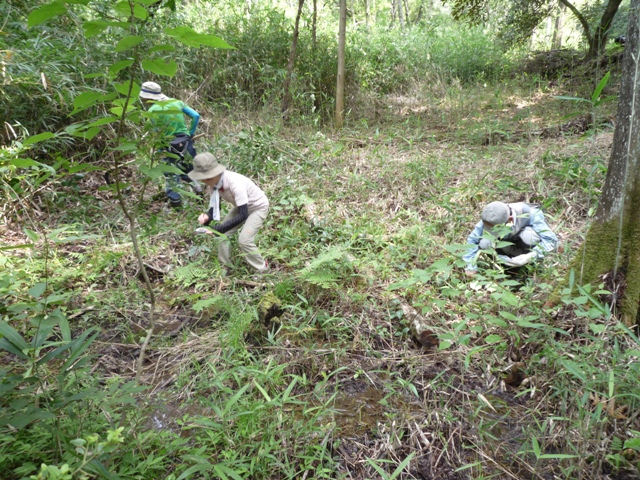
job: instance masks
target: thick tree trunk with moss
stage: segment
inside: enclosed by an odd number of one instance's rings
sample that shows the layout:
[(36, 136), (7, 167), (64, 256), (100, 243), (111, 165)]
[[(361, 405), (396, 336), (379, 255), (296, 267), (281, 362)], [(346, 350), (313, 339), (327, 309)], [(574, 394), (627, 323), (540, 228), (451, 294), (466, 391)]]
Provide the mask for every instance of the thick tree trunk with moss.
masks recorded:
[(640, 67), (639, 16), (640, 0), (631, 0), (626, 50), (624, 59), (616, 126), (611, 157), (597, 213), (588, 231), (584, 247), (574, 262), (575, 274), (583, 284), (597, 281), (599, 275), (610, 272), (619, 272), (613, 279), (624, 278), (623, 298), (619, 299), (624, 320), (630, 324), (639, 321), (640, 289)]

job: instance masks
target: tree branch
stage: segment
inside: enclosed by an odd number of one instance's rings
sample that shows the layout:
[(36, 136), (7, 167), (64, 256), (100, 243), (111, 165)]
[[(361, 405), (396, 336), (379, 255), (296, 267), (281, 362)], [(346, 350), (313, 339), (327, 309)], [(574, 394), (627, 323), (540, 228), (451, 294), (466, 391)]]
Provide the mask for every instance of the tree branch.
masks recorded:
[(584, 30), (585, 35), (589, 43), (591, 43), (592, 38), (589, 25), (586, 19), (574, 5), (568, 0), (558, 0), (563, 4), (569, 8), (581, 24)]

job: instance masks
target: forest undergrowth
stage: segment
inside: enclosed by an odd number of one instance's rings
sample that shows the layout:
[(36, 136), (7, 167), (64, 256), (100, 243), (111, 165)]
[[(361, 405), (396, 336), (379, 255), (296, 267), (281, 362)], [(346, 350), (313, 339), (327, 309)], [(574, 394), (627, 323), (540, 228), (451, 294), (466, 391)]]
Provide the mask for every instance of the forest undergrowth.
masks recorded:
[[(149, 300), (131, 246), (127, 222), (110, 190), (104, 190), (103, 168), (44, 183), (29, 196), (3, 208), (7, 223), (0, 227), (8, 245), (33, 244), (35, 248), (8, 250), (2, 259), (1, 314), (9, 316), (25, 347), (2, 355), (8, 374), (0, 396), (12, 395), (0, 435), (1, 478), (27, 478), (38, 473), (41, 463), (70, 467), (107, 478), (302, 478), (467, 479), (638, 478), (640, 431), (637, 408), (640, 343), (635, 329), (617, 322), (605, 277), (599, 287), (581, 286), (578, 272), (567, 272), (571, 259), (578, 253), (603, 182), (613, 135), (611, 105), (596, 113), (596, 125), (584, 120), (593, 114), (554, 97), (563, 93), (557, 84), (521, 81), (449, 88), (442, 95), (431, 88), (371, 101), (369, 114), (354, 117), (341, 132), (306, 124), (286, 127), (274, 124), (270, 115), (201, 110), (206, 137), (197, 143), (198, 151), (213, 150), (229, 168), (255, 179), (271, 200), (271, 212), (258, 242), (271, 266), (270, 274), (255, 277), (239, 257), (231, 274), (224, 277), (217, 263), (215, 240), (194, 234), (197, 216), (208, 201), (186, 192), (187, 203), (181, 212), (166, 208), (161, 182), (144, 185), (134, 168), (125, 169), (127, 202), (137, 218), (144, 260), (157, 297), (157, 322), (138, 386), (132, 381), (148, 321)], [(535, 268), (513, 275), (490, 263), (477, 277), (466, 278), (459, 254), (485, 203), (496, 200), (540, 203), (563, 248)], [(61, 342), (48, 344), (24, 320), (31, 308)], [(430, 327), (418, 338), (411, 328), (416, 318)], [(61, 366), (49, 352), (72, 353)], [(23, 389), (9, 391), (7, 385), (33, 378)], [(558, 306), (546, 306), (553, 291), (562, 298)]]

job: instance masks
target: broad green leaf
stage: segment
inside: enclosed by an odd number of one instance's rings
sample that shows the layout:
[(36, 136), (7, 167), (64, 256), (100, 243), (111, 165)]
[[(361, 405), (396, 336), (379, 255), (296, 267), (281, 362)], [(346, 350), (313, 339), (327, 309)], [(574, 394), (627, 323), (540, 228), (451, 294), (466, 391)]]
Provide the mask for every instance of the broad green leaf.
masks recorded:
[(475, 467), (479, 465), (483, 465), (481, 461), (478, 461), (473, 463), (467, 464), (454, 470), (454, 474), (456, 472), (458, 472), (471, 468)]
[(39, 239), (39, 235), (35, 232), (27, 228), (23, 228), (24, 231), (28, 238), (33, 242), (37, 242)]
[(243, 480), (243, 478), (234, 470), (227, 466), (223, 464), (218, 464), (214, 466), (215, 472), (222, 478), (231, 478), (235, 480)]
[(501, 316), (507, 320), (512, 321), (517, 321), (517, 317), (511, 313), (510, 312), (500, 311), (499, 314)]
[[(131, 11), (130, 6), (128, 1), (125, 0), (118, 3), (114, 8), (115, 11), (121, 14), (126, 16), (130, 16), (132, 12)], [(146, 20), (148, 13), (146, 9), (142, 6), (135, 3), (133, 11), (133, 16), (142, 20)]]
[(606, 86), (609, 80), (610, 76), (610, 72), (607, 72), (601, 80), (594, 91), (591, 98), (592, 102), (596, 102), (600, 96), (603, 90)]
[(123, 38), (116, 44), (115, 51), (120, 52), (125, 51), (134, 47), (140, 44), (145, 38), (141, 36), (128, 36)]
[(28, 414), (24, 414), (20, 413), (13, 416), (7, 416), (0, 419), (0, 425), (10, 425), (14, 428), (19, 430), (25, 427), (34, 421), (55, 418), (55, 414), (42, 410), (38, 410), (37, 412)]
[(23, 142), (23, 145), (26, 146), (34, 144), (47, 139), (53, 138), (56, 136), (51, 132), (43, 132), (43, 133), (32, 136), (27, 139)]
[(87, 125), (86, 126), (86, 127), (97, 126), (101, 126), (107, 124), (115, 123), (115, 122), (119, 121), (119, 117), (113, 116), (107, 116), (109, 117), (104, 117), (97, 120)]
[(594, 334), (599, 334), (605, 331), (606, 327), (604, 325), (591, 323), (589, 325)]
[(247, 389), (247, 388), (251, 385), (247, 383), (230, 398), (226, 403), (224, 407), (224, 409), (222, 413), (222, 417), (225, 418), (227, 413), (229, 412), (233, 405), (237, 402)]
[[(126, 97), (130, 94), (129, 98), (134, 99), (138, 97), (140, 91), (140, 87), (135, 81), (131, 86), (128, 80), (127, 82), (117, 83), (114, 86), (117, 92)], [(124, 106), (125, 101), (121, 98), (114, 101), (114, 104), (119, 105), (120, 107)], [(129, 106), (131, 106), (131, 100), (129, 102)], [(130, 109), (128, 107), (128, 112)]]
[(29, 348), (28, 344), (20, 334), (10, 325), (4, 320), (0, 320), (0, 335), (10, 343), (14, 346), (21, 351)]
[(0, 247), (0, 251), (10, 250), (26, 248), (31, 248), (35, 245), (31, 244), (22, 244), (20, 245), (16, 245)]
[(72, 367), (73, 365), (80, 356), (91, 344), (99, 334), (99, 332), (95, 326), (83, 332), (83, 334), (72, 342), (71, 353), (69, 358), (63, 366), (61, 371), (65, 371)]
[(583, 381), (583, 382), (587, 382), (583, 372), (579, 370), (579, 367), (573, 362), (568, 360), (564, 360), (560, 362), (566, 370), (566, 371), (570, 373), (577, 378)]
[(212, 468), (212, 464), (208, 462), (200, 463), (193, 466), (184, 471), (176, 480), (184, 480), (188, 478), (191, 478), (193, 474), (208, 471)]
[(29, 289), (28, 292), (32, 297), (36, 298), (36, 299), (40, 297), (44, 292), (46, 288), (46, 283), (41, 282), (43, 283), (38, 283)]
[(18, 158), (11, 160), (8, 164), (8, 165), (17, 167), (21, 168), (25, 168), (37, 166), (44, 166), (40, 163), (28, 158), (24, 159)]
[(109, 27), (108, 23), (102, 20), (91, 20), (82, 24), (82, 30), (84, 30), (84, 36), (87, 38), (91, 38), (101, 34), (103, 32)]
[(142, 60), (142, 68), (148, 71), (159, 75), (173, 77), (177, 71), (178, 66), (175, 61), (171, 60), (167, 62), (158, 59), (156, 60)]
[(485, 342), (490, 344), (495, 343), (502, 341), (502, 337), (498, 335), (492, 334), (494, 335), (490, 335), (485, 338)]
[(579, 101), (589, 103), (593, 103), (588, 99), (578, 97), (564, 96), (554, 96), (554, 98), (558, 99), (575, 101)]
[(86, 140), (90, 140), (96, 136), (100, 131), (100, 128), (96, 127), (91, 127), (86, 130), (81, 132), (77, 132), (74, 136), (82, 138)]
[(76, 109), (87, 107), (92, 105), (96, 103), (102, 97), (102, 93), (92, 91), (88, 91), (82, 93), (75, 97), (73, 102)]
[(58, 2), (54, 2), (43, 6), (31, 12), (28, 17), (28, 26), (29, 28), (40, 24), (50, 19), (62, 14), (66, 13), (66, 7), (62, 3)]
[(111, 65), (108, 70), (111, 75), (115, 75), (116, 74), (120, 71), (131, 66), (134, 62), (133, 60), (129, 59), (130, 60), (125, 60), (119, 61)]
[(92, 171), (101, 170), (101, 167), (89, 164), (78, 164), (68, 168), (68, 172), (69, 174), (73, 174), (84, 171), (88, 172)]
[(62, 3), (69, 4), (73, 4), (88, 5), (90, 0), (58, 0), (61, 1)]
[(267, 401), (267, 402), (271, 402), (272, 399), (271, 398), (263, 387), (254, 379), (253, 384), (254, 382), (254, 384), (262, 394)]
[(502, 327), (508, 327), (508, 323), (501, 319), (497, 317), (492, 316), (488, 316), (483, 319), (488, 323)]
[(115, 90), (122, 95), (128, 95), (129, 91), (129, 84), (130, 83), (127, 82), (123, 83), (115, 83), (114, 86)]
[(128, 152), (132, 152), (137, 150), (137, 145), (136, 143), (126, 142), (114, 148), (113, 150), (117, 151)]
[(632, 438), (625, 441), (624, 444), (624, 449), (629, 449), (627, 448), (638, 450), (640, 450), (640, 438), (636, 437), (637, 438)]
[(146, 52), (148, 53), (152, 53), (164, 51), (171, 52), (173, 52), (177, 49), (173, 46), (168, 44), (161, 44), (163, 45), (158, 45), (151, 48)]
[[(118, 116), (122, 116), (124, 111), (123, 107), (113, 107), (109, 109), (110, 113)], [(132, 105), (128, 105), (127, 108), (127, 113), (128, 113), (135, 110), (135, 107)]]
[[(157, 167), (149, 167), (146, 165), (140, 165), (139, 169), (141, 173), (147, 176), (153, 180), (155, 180), (164, 176), (165, 169)], [(173, 167), (174, 170), (168, 173), (173, 173), (178, 174), (183, 173), (177, 167), (170, 165), (162, 165), (165, 167)]]
[(194, 30), (191, 27), (180, 26), (175, 28), (165, 28), (164, 30), (165, 34), (178, 40), (188, 46), (193, 46), (195, 47), (200, 46), (200, 42), (197, 41), (196, 38), (199, 34)]
[(214, 48), (227, 49), (232, 49), (236, 48), (228, 44), (223, 40), (219, 37), (213, 35), (203, 34), (198, 34), (197, 41), (202, 45)]
[(537, 457), (535, 458), (539, 458), (541, 453), (541, 448), (538, 441), (536, 437), (532, 437), (531, 442), (532, 440), (532, 446), (534, 454)]
[[(25, 353), (24, 353), (22, 349), (17, 348), (14, 344), (10, 342), (5, 338), (0, 338), (0, 350), (6, 351), (23, 359), (27, 359), (30, 357)], [(2, 388), (2, 384), (0, 384), (0, 389)]]

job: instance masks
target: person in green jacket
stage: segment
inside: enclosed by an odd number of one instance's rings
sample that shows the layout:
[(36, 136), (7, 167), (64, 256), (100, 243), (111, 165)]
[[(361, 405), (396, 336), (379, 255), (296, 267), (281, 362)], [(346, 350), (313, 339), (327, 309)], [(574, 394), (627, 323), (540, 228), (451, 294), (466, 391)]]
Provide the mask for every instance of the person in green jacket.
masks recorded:
[[(200, 115), (180, 100), (170, 98), (162, 93), (160, 85), (154, 82), (143, 82), (139, 96), (142, 101), (149, 106), (148, 111), (159, 113), (151, 119), (154, 127), (162, 132), (166, 138), (167, 145), (163, 150), (178, 156), (178, 158), (166, 156), (165, 161), (180, 168), (184, 173), (180, 175), (165, 173), (166, 182), (165, 189), (170, 207), (179, 208), (182, 204), (181, 195), (173, 189), (178, 185), (181, 179), (193, 184), (196, 193), (201, 193), (202, 189), (198, 182), (193, 182), (187, 175), (193, 168), (190, 162), (186, 162), (184, 158), (186, 152), (193, 158), (197, 155), (193, 143), (193, 137), (200, 119)], [(191, 124), (187, 129), (184, 114), (191, 118)]]

